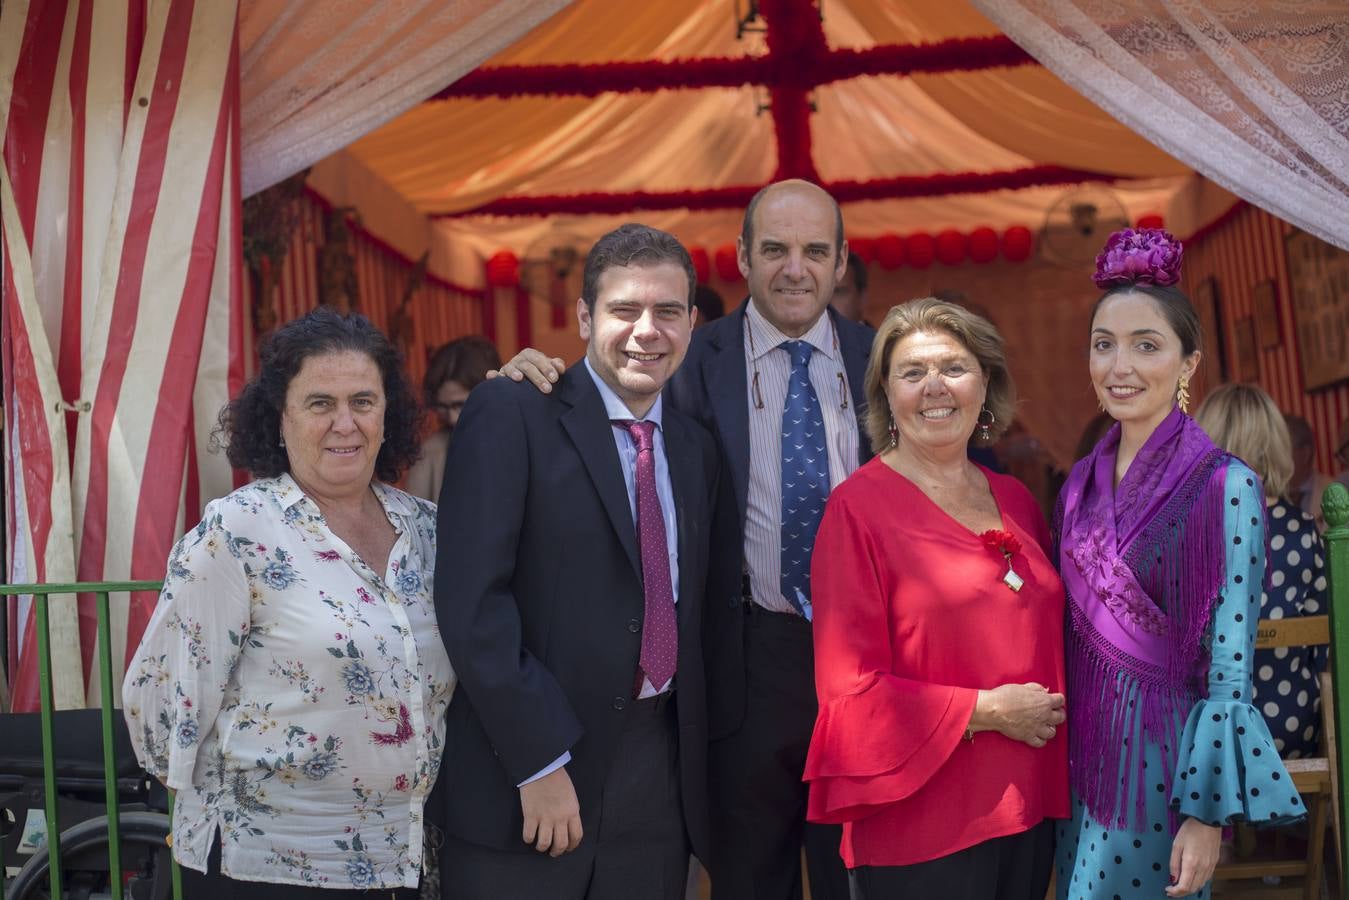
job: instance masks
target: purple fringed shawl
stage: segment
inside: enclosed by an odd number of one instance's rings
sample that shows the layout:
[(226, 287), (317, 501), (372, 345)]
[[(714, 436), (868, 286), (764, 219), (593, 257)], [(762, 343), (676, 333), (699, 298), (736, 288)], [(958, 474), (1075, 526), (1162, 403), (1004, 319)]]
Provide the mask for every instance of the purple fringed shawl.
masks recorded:
[(1162, 747), (1164, 784), (1171, 785), (1181, 729), (1192, 705), (1207, 694), (1206, 675), (1210, 655), (1203, 642), (1225, 574), (1224, 493), (1228, 457), (1191, 419), (1177, 409), (1150, 436), (1116, 489), (1112, 483), (1121, 430), (1117, 424), (1072, 471), (1060, 497), (1059, 565), (1069, 598), (1070, 623), (1067, 645), (1071, 781), (1093, 818), (1112, 827), (1143, 829), (1146, 792), (1158, 778), (1144, 778), (1142, 736)]

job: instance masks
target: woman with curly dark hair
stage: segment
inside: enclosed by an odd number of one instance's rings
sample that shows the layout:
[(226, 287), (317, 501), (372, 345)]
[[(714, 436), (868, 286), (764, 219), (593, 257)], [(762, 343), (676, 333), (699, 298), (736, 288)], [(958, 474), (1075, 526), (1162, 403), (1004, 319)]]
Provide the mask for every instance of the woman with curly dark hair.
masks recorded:
[(175, 545), (156, 612), (128, 668), (123, 688), (124, 707), (139, 759), (176, 794), (173, 852), (184, 868), (185, 897), (233, 897), (247, 885), (249, 900), (301, 897), (340, 887), (383, 898), (415, 898), (423, 869), (424, 806), (440, 762), (445, 710), (456, 681), (435, 624), (430, 578), (435, 560), (435, 506), (389, 485), (417, 455), (418, 407), (397, 350), (366, 318), (321, 308), (283, 326), (262, 346), (259, 373), (220, 414), (220, 429), (230, 461), (257, 480), (208, 505), (200, 524)]

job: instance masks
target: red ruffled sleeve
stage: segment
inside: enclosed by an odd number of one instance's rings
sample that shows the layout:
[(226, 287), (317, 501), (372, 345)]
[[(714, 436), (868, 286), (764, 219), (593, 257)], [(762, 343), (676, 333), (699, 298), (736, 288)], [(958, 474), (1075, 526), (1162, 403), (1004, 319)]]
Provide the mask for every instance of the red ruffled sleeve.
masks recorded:
[(897, 675), (889, 620), (903, 611), (891, 608), (891, 598), (881, 586), (876, 563), (883, 551), (864, 521), (854, 514), (845, 492), (836, 492), (829, 502), (815, 543), (811, 576), (816, 679), (820, 707), (803, 778), (810, 783), (807, 819), (827, 823), (853, 822), (918, 791), (946, 763), (961, 741), (975, 707), (978, 690), (915, 680)]

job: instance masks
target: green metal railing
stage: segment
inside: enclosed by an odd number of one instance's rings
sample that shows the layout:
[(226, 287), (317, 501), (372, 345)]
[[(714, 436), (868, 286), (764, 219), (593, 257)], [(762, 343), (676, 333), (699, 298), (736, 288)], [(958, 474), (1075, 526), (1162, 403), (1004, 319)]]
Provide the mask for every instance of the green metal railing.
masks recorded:
[[(123, 900), (123, 869), (113, 723), (119, 714), (114, 705), (109, 594), (116, 592), (159, 591), (162, 585), (158, 580), (60, 584), (0, 585), (0, 597), (33, 596), (36, 629), (39, 683), (40, 718), (50, 894), (54, 899), (63, 897), (60, 833), (57, 805), (58, 796), (55, 763), (54, 706), (49, 623), (49, 604), (51, 595), (69, 595), (72, 602), (78, 594), (95, 594), (97, 607), (98, 672), (100, 677), (103, 765), (108, 826), (107, 847), (113, 900)], [(173, 898), (181, 898), (180, 872), (175, 861), (172, 865)], [(4, 871), (0, 867), (0, 900), (5, 900)], [(172, 799), (170, 795), (170, 816), (172, 812)]]
[(1330, 762), (1339, 779), (1338, 800), (1340, 859), (1349, 863), (1349, 741), (1349, 492), (1341, 485), (1335, 482), (1324, 492), (1322, 510), (1327, 526), (1325, 535), (1328, 587), (1327, 594), (1331, 634), (1331, 677), (1334, 696), (1333, 711), (1336, 740), (1335, 757)]

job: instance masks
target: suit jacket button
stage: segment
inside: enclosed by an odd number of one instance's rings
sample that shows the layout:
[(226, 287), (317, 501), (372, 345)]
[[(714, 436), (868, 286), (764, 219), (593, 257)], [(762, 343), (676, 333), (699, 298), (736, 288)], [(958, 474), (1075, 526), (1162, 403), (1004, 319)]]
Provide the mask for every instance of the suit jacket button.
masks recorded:
[(614, 698), (612, 704), (613, 709), (621, 711), (626, 707), (626, 699), (620, 696)]
[(635, 618), (629, 620), (627, 627), (629, 632), (636, 634), (641, 631), (641, 624), (639, 620)]

